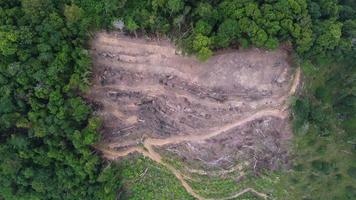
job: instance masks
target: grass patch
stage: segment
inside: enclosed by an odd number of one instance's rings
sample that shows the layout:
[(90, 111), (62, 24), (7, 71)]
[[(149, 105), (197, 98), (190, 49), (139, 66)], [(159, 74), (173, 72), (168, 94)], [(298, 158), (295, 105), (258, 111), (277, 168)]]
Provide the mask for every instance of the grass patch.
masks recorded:
[(352, 102), (353, 95), (348, 91), (353, 79), (347, 76), (347, 74), (353, 74), (355, 69), (344, 63), (331, 63), (326, 60), (321, 60), (316, 68), (311, 62), (305, 62), (302, 67), (305, 77), (305, 83), (304, 93), (294, 107), (296, 116), (295, 125), (294, 150), (295, 154), (293, 170), (284, 177), (286, 187), (291, 197), (287, 199), (305, 199), (316, 200), (320, 199), (331, 200), (337, 199), (344, 200), (356, 199), (356, 181), (350, 173), (356, 165), (355, 157), (356, 153), (353, 145), (355, 138), (354, 130), (348, 129), (344, 124), (350, 121), (355, 120), (353, 111)]
[(140, 200), (152, 200), (165, 199), (170, 200), (174, 199), (181, 200), (193, 200), (194, 198), (189, 195), (185, 190), (181, 184), (171, 172), (163, 166), (156, 163), (148, 158), (141, 156), (137, 156), (133, 157), (124, 158), (124, 159), (117, 164), (120, 170), (121, 178), (124, 186), (123, 191), (120, 195), (119, 199)]
[[(240, 173), (236, 172), (232, 172), (223, 177), (218, 177), (203, 175), (192, 173), (188, 174), (191, 179), (186, 180), (196, 192), (202, 196), (206, 198), (219, 198), (228, 197), (233, 195), (241, 191), (246, 188), (250, 187), (255, 189), (260, 192), (268, 194), (272, 198), (277, 199), (281, 199), (288, 194), (282, 178), (281, 177), (285, 176), (287, 172), (269, 172), (267, 171), (259, 176), (255, 176), (251, 173), (245, 172), (246, 174), (243, 179), (239, 179)], [(167, 154), (165, 158), (164, 156), (164, 161), (179, 169), (184, 171), (185, 164), (177, 158), (173, 157), (168, 157)], [(242, 196), (236, 199), (261, 199), (250, 193)], [(252, 196), (254, 198), (249, 198)]]

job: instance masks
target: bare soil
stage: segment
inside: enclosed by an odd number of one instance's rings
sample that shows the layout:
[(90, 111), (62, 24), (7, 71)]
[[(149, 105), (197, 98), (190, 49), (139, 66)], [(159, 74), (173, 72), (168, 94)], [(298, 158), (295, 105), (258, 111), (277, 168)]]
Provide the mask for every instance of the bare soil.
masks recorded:
[[(193, 191), (184, 179), (182, 173), (169, 164), (163, 162), (160, 154), (169, 152), (181, 158), (192, 172), (202, 172), (219, 169), (229, 171), (236, 168), (237, 163), (245, 163), (256, 172), (263, 169), (273, 170), (288, 167), (288, 150), (286, 144), (291, 136), (288, 117), (288, 99), (297, 89), (300, 73), (298, 68), (295, 73), (288, 63), (288, 51), (281, 49), (270, 51), (253, 48), (245, 50), (232, 50), (219, 52), (206, 62), (199, 62), (195, 58), (180, 55), (174, 46), (167, 41), (152, 41), (131, 38), (115, 33), (102, 33), (97, 34), (92, 44), (92, 55), (94, 59), (94, 84), (87, 98), (96, 105), (96, 113), (104, 119), (103, 140), (96, 146), (107, 159), (116, 159), (134, 152), (140, 153), (164, 165), (174, 173), (188, 192), (198, 199), (205, 199)], [(247, 191), (259, 193), (248, 187)]]

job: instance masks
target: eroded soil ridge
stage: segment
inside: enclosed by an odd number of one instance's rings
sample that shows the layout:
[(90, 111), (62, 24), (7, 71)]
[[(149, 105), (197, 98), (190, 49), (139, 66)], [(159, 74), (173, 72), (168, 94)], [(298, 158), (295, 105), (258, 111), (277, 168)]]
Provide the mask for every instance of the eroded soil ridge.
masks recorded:
[[(295, 93), (299, 82), (300, 74), (299, 68), (294, 73), (288, 62), (288, 54), (285, 50), (265, 51), (257, 49), (220, 52), (205, 62), (200, 62), (193, 58), (181, 56), (173, 45), (165, 41), (146, 41), (142, 39), (134, 39), (114, 34), (99, 33), (93, 41), (92, 54), (94, 58), (94, 84), (87, 98), (97, 106), (97, 112), (104, 120), (103, 141), (96, 146), (107, 159), (114, 159), (136, 152), (140, 153), (165, 166), (177, 177), (188, 192), (198, 199), (207, 199), (196, 193), (183, 178), (183, 169), (177, 169), (171, 165), (162, 161), (162, 156), (175, 157), (185, 162), (186, 173), (214, 174), (218, 176), (245, 167), (257, 172), (263, 169), (278, 169), (288, 166), (288, 150), (285, 144), (291, 136), (288, 119), (288, 98)], [(248, 191), (266, 199), (266, 194), (259, 193), (250, 187), (229, 197), (224, 197), (220, 199), (233, 199)]]

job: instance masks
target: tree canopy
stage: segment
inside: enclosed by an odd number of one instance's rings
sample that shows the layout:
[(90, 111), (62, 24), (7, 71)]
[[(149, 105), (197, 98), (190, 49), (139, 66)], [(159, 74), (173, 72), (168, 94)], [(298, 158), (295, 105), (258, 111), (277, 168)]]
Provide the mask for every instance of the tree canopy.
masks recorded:
[[(326, 55), (336, 49), (349, 50), (353, 33), (354, 21), (349, 16), (339, 12), (342, 10), (354, 15), (353, 10), (349, 5), (342, 6), (335, 0), (302, 0), (268, 1), (245, 0), (241, 1), (229, 0), (214, 1), (210, 0), (198, 1), (169, 0), (149, 1), (142, 0), (131, 2), (127, 2), (120, 7), (118, 17), (124, 20), (129, 32), (140, 30), (142, 33), (168, 34), (179, 38), (181, 44), (188, 53), (196, 53), (199, 58), (206, 58), (211, 54), (209, 50), (214, 50), (231, 46), (249, 46), (264, 47), (270, 49), (278, 48), (280, 42), (291, 41), (299, 55), (304, 56)], [(192, 42), (203, 37), (211, 41), (205, 44), (204, 48), (199, 44)]]
[[(28, 0), (5, 0), (0, 2), (0, 140), (0, 197), (7, 200), (36, 199), (115, 199), (116, 192), (120, 185), (116, 170), (103, 162), (90, 146), (98, 140), (99, 135), (97, 131), (100, 127), (100, 121), (91, 114), (91, 109), (79, 94), (87, 88), (90, 71), (90, 58), (85, 46), (85, 42), (88, 38), (87, 31), (94, 26), (95, 19), (86, 16), (84, 9), (80, 5), (70, 1)], [(99, 2), (95, 2), (98, 7)]]

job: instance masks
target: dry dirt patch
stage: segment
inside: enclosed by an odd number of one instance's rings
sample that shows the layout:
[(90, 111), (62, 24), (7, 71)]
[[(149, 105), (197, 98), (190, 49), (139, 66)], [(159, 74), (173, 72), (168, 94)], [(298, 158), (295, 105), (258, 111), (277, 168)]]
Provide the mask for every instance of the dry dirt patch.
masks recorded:
[[(130, 38), (113, 33), (98, 33), (92, 43), (92, 53), (94, 60), (94, 84), (87, 98), (97, 106), (97, 114), (104, 118), (103, 141), (97, 146), (107, 158), (115, 159), (133, 152), (139, 152), (162, 164), (161, 156), (153, 148), (157, 148), (162, 153), (167, 151), (185, 160), (188, 167), (196, 167), (196, 171), (203, 170), (217, 169), (228, 170), (238, 163), (248, 163), (255, 171), (261, 168), (276, 169), (286, 166), (288, 151), (284, 144), (290, 136), (287, 117), (286, 104), (288, 97), (295, 91), (299, 78), (299, 70), (294, 76), (288, 62), (288, 53), (284, 50), (266, 51), (253, 48), (246, 50), (220, 52), (205, 62), (200, 62), (193, 58), (179, 55), (173, 45), (166, 41), (151, 41)], [(180, 179), (184, 187), (194, 196), (201, 199), (199, 195), (195, 194), (183, 179), (181, 174), (171, 166), (165, 165)]]

